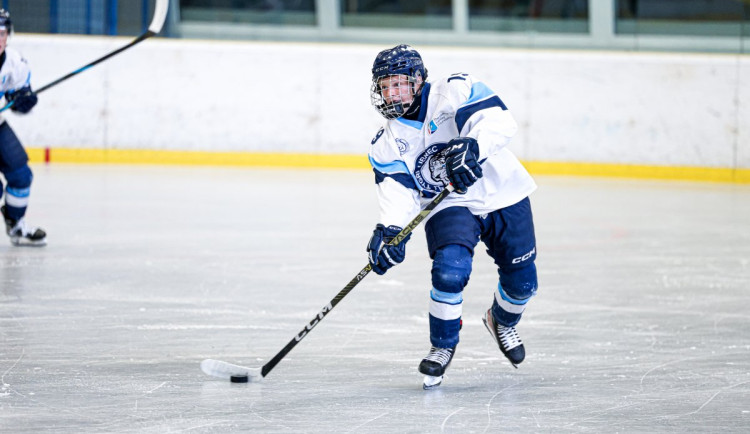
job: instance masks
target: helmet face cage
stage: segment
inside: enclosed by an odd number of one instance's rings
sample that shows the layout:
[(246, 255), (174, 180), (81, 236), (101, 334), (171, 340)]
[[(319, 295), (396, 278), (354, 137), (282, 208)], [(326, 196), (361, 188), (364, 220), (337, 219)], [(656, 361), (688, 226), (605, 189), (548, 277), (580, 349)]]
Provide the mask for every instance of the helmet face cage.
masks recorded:
[[(373, 80), (371, 87), (371, 103), (378, 111), (381, 115), (387, 119), (393, 119), (401, 117), (406, 113), (413, 102), (419, 90), (417, 87), (419, 83), (416, 77), (401, 75), (392, 75)], [(387, 88), (386, 93), (391, 101), (389, 103), (383, 93), (383, 88), (380, 83), (386, 84)], [(405, 83), (409, 84), (406, 86), (402, 85)]]
[[(394, 119), (403, 116), (408, 110), (415, 98), (419, 96), (422, 89), (421, 85), (427, 77), (427, 72), (423, 64), (421, 57), (418, 52), (407, 45), (399, 45), (393, 48), (381, 51), (376, 57), (372, 70), (371, 103), (385, 119)], [(398, 86), (398, 82), (403, 84), (403, 78), (408, 82), (408, 95), (403, 94), (402, 86)], [(387, 95), (382, 94), (381, 83), (387, 83), (389, 88)], [(388, 83), (387, 76), (393, 81)], [(386, 100), (386, 95), (390, 100), (390, 103)]]
[(9, 12), (4, 9), (0, 9), (0, 30), (6, 30), (8, 35), (9, 34), (10, 34), (12, 30), (12, 23), (11, 21)]

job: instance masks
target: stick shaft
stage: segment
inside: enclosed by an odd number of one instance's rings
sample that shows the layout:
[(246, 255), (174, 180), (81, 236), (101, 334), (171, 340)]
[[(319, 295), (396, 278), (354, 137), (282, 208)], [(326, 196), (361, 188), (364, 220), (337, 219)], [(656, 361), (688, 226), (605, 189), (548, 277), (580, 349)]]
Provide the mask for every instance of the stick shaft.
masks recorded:
[[(80, 68), (57, 79), (51, 82), (34, 91), (38, 94), (78, 74), (122, 52), (155, 35), (160, 32), (166, 19), (168, 8), (168, 0), (156, 0), (153, 18), (149, 28), (142, 34), (128, 44), (101, 57)], [(7, 110), (13, 105), (13, 101), (0, 108), (0, 112)]]
[[(311, 330), (325, 318), (336, 305), (353, 290), (355, 286), (365, 278), (372, 271), (372, 266), (368, 263), (327, 305), (323, 307), (317, 315), (268, 362), (261, 368), (261, 375), (264, 377), (304, 338), (308, 335)], [(399, 243), (411, 233), (454, 189), (452, 185), (448, 185), (445, 189), (440, 192), (415, 218), (411, 220), (403, 230), (397, 234), (389, 244), (394, 245)]]
[[(97, 59), (84, 66), (61, 77), (33, 91), (37, 94), (41, 93), (72, 77), (77, 75), (86, 70), (118, 54), (150, 37), (155, 35), (152, 31), (147, 31), (139, 36), (128, 44)], [(14, 102), (10, 102), (3, 106), (0, 110), (2, 112), (10, 108)]]
[(74, 76), (79, 74), (96, 65), (128, 49), (154, 35), (151, 31), (147, 31), (126, 45), (99, 58), (80, 68), (61, 77), (43, 86), (35, 91), (38, 94)]

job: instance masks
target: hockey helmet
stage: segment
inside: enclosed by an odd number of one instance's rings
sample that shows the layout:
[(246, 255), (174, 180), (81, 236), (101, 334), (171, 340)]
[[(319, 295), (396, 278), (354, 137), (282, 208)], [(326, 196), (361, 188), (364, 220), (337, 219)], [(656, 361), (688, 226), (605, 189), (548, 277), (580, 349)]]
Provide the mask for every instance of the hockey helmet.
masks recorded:
[[(387, 119), (393, 119), (403, 116), (408, 110), (414, 100), (420, 96), (427, 73), (420, 54), (410, 46), (402, 44), (392, 48), (381, 51), (376, 57), (372, 69), (371, 104)], [(400, 98), (388, 103), (382, 94), (381, 79), (397, 75), (406, 76), (410, 86), (410, 96), (404, 101)]]
[(12, 23), (9, 12), (4, 9), (0, 9), (0, 30), (2, 29), (6, 30), (9, 35), (12, 31)]

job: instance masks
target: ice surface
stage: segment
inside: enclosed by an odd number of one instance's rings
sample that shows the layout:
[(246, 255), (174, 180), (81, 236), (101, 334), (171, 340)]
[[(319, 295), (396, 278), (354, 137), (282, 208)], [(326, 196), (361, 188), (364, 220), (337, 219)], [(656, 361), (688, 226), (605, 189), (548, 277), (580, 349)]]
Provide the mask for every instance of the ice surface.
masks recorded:
[(366, 263), (365, 245), (378, 218), (372, 172), (211, 168), (54, 165), (36, 167), (28, 219), (49, 231), (49, 246), (35, 249), (0, 245), (0, 433), (81, 432), (313, 432), (399, 433), (598, 432), (749, 432), (750, 423), (750, 186), (573, 178), (537, 177), (540, 188), (532, 197), (538, 240), (539, 291), (517, 329), (526, 344), (527, 360), (516, 370), (504, 359), (481, 322), (497, 284), (497, 274), (483, 248), (476, 251), (473, 275), (464, 295), (464, 325), (458, 349), (441, 387), (425, 392), (417, 366), (429, 347), (427, 315), (431, 272), (421, 228), (408, 244), (406, 261), (384, 276), (368, 275), (261, 383), (235, 384), (203, 374), (199, 362), (208, 358), (259, 368), (292, 339)]

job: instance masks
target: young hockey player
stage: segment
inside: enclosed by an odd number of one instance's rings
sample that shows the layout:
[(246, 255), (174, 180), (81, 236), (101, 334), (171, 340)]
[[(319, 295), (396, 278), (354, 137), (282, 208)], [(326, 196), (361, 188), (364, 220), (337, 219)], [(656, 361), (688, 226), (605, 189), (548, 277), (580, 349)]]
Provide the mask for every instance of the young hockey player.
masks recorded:
[(374, 271), (382, 275), (390, 268), (404, 260), (406, 240), (395, 246), (386, 245), (448, 182), (456, 188), (431, 214), (425, 226), (428, 251), (432, 261), (429, 318), (431, 348), (417, 369), (425, 376), (425, 390), (439, 385), (455, 353), (462, 322), (462, 292), (469, 280), (475, 247), (481, 239), (498, 268), (499, 283), (491, 306), (482, 319), (502, 353), (516, 368), (525, 358), (524, 346), (515, 329), (528, 302), (537, 290), (535, 234), (529, 196), (536, 188), (534, 180), (506, 146), (517, 131), (517, 125), (504, 103), (486, 84), (471, 75), (460, 73), (428, 83), (421, 55), (406, 44), (379, 52), (372, 68), (371, 103), (387, 121), (372, 141), (369, 158), (374, 171), (381, 216), (367, 247), (369, 261)]
[[(5, 180), (5, 203), (0, 207), (6, 226), (6, 231), (13, 245), (21, 245), (42, 246), (46, 244), (46, 234), (43, 229), (27, 227), (24, 217), (27, 208), (32, 180), (32, 173), (28, 165), (28, 156), (16, 135), (6, 121), (0, 115), (0, 170)], [(28, 113), (37, 102), (37, 95), (31, 90), (29, 66), (26, 61), (18, 52), (7, 47), (8, 38), (13, 30), (9, 12), (0, 8), (0, 91), (8, 103), (12, 103), (10, 110), (23, 114)], [(0, 183), (0, 196), (2, 193), (2, 187)]]

